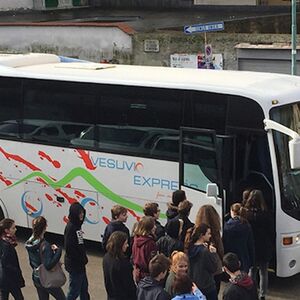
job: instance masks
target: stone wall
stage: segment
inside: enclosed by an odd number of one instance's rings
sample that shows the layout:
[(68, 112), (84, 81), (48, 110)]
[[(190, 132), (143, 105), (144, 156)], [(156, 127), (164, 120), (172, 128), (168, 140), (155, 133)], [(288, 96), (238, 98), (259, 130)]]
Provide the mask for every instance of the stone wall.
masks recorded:
[[(170, 66), (170, 55), (176, 53), (182, 53), (191, 54), (204, 52), (204, 34), (188, 36), (182, 33), (174, 32), (164, 32), (147, 34), (139, 33), (133, 36), (133, 52), (132, 57), (133, 64), (141, 65)], [(207, 43), (211, 44), (213, 49), (213, 53), (219, 53), (223, 54), (224, 69), (238, 70), (235, 46), (240, 43), (262, 44), (271, 43), (289, 43), (291, 38), (290, 34), (259, 34), (237, 33), (211, 33), (207, 35)], [(144, 52), (144, 41), (148, 39), (158, 40), (160, 49), (158, 53)]]

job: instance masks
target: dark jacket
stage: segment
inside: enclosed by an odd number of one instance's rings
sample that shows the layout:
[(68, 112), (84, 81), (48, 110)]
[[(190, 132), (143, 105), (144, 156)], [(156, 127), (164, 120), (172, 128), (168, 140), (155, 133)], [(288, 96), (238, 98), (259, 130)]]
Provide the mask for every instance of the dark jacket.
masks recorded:
[[(35, 270), (42, 262), (47, 270), (51, 270), (59, 261), (61, 257), (62, 252), (62, 248), (58, 248), (55, 252), (51, 249), (51, 245), (45, 240), (33, 240), (32, 236), (27, 242), (26, 240), (25, 246), (28, 252), (30, 265), (33, 269), (32, 278), (35, 284), (41, 285), (40, 284), (40, 283), (38, 275), (36, 271)], [(42, 251), (41, 255), (40, 251)], [(42, 261), (41, 259), (42, 256)]]
[[(187, 216), (185, 216), (178, 214), (178, 215), (169, 221), (170, 222), (179, 222), (177, 221), (182, 220), (183, 222), (181, 233), (179, 237), (179, 241), (180, 239), (184, 244), (186, 234), (188, 230), (189, 229), (193, 227), (194, 227), (194, 223), (191, 222)], [(166, 225), (169, 226), (169, 225), (170, 224)]]
[(168, 208), (166, 212), (166, 214), (168, 222), (172, 219), (178, 215), (178, 207), (176, 206), (172, 203), (168, 203)]
[(129, 230), (123, 222), (117, 220), (113, 220), (106, 226), (103, 237), (102, 244), (104, 250), (106, 253), (106, 246), (109, 238), (112, 233), (116, 231), (120, 231), (126, 233), (126, 234), (128, 237), (128, 242), (130, 246), (130, 234)]
[(156, 229), (155, 233), (156, 237), (156, 240), (158, 240), (162, 237), (165, 236), (165, 229), (161, 224), (160, 222), (156, 220), (155, 223)]
[(0, 250), (1, 260), (3, 271), (0, 282), (0, 288), (7, 291), (12, 290), (17, 288), (21, 288), (25, 286), (25, 282), (23, 277), (15, 247), (8, 242), (1, 239), (0, 242)]
[(173, 238), (168, 235), (166, 235), (162, 237), (156, 242), (157, 244), (159, 254), (160, 253), (162, 253), (168, 257), (170, 257), (173, 251), (177, 250), (178, 251), (183, 251), (184, 249), (182, 241), (176, 240), (178, 239)]
[(224, 290), (223, 295), (223, 300), (258, 300), (257, 290), (255, 285), (252, 280), (246, 273), (242, 273), (242, 274), (236, 277), (234, 281), (230, 281), (230, 282)]
[(247, 214), (247, 218), (251, 226), (253, 232), (255, 248), (255, 259), (257, 263), (264, 262), (268, 262), (272, 259), (274, 246), (273, 248), (275, 237), (275, 233), (272, 215), (270, 212), (258, 210), (252, 209), (254, 210), (249, 210)]
[(190, 274), (191, 278), (195, 283), (200, 290), (205, 294), (210, 292), (216, 289), (214, 278), (213, 274), (217, 271), (218, 265), (218, 253), (212, 253), (203, 245), (192, 245), (188, 251), (188, 255), (190, 259)]
[(132, 257), (134, 266), (139, 270), (140, 274), (138, 275), (139, 279), (140, 279), (146, 276), (149, 272), (148, 268), (149, 262), (157, 253), (157, 246), (155, 241), (153, 237), (151, 236), (135, 236), (134, 239), (132, 250)]
[(132, 271), (132, 267), (130, 263), (128, 258), (124, 257), (119, 259), (114, 258), (108, 253), (106, 253), (103, 259), (103, 269), (105, 286), (108, 296), (108, 300), (136, 300), (136, 288), (135, 284), (133, 280)]
[(158, 282), (149, 276), (147, 276), (140, 281), (137, 288), (137, 300), (171, 300), (171, 296), (164, 290), (162, 284)]
[(88, 261), (84, 244), (83, 233), (81, 228), (83, 221), (80, 222), (79, 215), (83, 210), (85, 218), (85, 211), (83, 207), (78, 203), (74, 203), (70, 206), (69, 217), (69, 221), (65, 228), (64, 235), (65, 258), (64, 261), (66, 270), (70, 273), (75, 272), (80, 273), (85, 271), (85, 266)]
[(252, 231), (250, 224), (247, 221), (243, 222), (237, 217), (232, 219), (230, 219), (225, 223), (223, 233), (223, 240), (225, 253), (231, 252), (235, 253), (238, 257), (241, 263), (241, 270), (248, 273), (250, 267), (254, 265), (254, 243)]

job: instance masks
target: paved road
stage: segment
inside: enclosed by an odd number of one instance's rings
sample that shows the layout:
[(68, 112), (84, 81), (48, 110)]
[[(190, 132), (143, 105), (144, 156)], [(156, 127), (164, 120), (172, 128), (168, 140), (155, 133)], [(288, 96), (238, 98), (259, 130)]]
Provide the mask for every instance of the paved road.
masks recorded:
[[(88, 252), (89, 262), (87, 266), (87, 270), (88, 274), (90, 295), (92, 300), (106, 300), (106, 292), (103, 284), (102, 261), (103, 254), (101, 251), (99, 243), (93, 243), (89, 242), (86, 244)], [(268, 300), (293, 299), (300, 299), (300, 274), (291, 278), (277, 278), (271, 275), (270, 282), (270, 290), (267, 298)], [(24, 241), (30, 236), (30, 232), (27, 230), (19, 230), (18, 235), (19, 243), (17, 247), (17, 253), (18, 251), (21, 266), (26, 283), (26, 287), (23, 289), (23, 293), (26, 300), (33, 300), (37, 299), (36, 292), (31, 279), (31, 269), (28, 262), (27, 252), (24, 247)], [(63, 241), (61, 236), (55, 235), (46, 236), (47, 240), (51, 241), (61, 245)], [(67, 283), (64, 288), (65, 292), (67, 289)]]

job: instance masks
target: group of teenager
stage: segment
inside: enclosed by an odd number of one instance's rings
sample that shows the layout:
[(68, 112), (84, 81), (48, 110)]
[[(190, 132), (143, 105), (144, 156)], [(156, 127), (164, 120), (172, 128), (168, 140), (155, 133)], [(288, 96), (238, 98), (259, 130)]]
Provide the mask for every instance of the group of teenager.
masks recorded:
[[(178, 300), (182, 299), (193, 300), (217, 300), (222, 280), (229, 282), (223, 292), (223, 300), (234, 300), (239, 299), (248, 300), (265, 299), (268, 283), (268, 265), (272, 257), (272, 241), (274, 233), (271, 216), (260, 190), (244, 190), (242, 202), (232, 205), (221, 236), (221, 224), (220, 217), (212, 205), (203, 205), (197, 212), (196, 218), (193, 223), (189, 217), (193, 204), (186, 199), (184, 191), (179, 190), (174, 192), (166, 213), (167, 223), (163, 227), (159, 221), (160, 211), (158, 203), (146, 203), (144, 207), (144, 216), (135, 223), (131, 233), (125, 224), (128, 217), (126, 208), (116, 204), (111, 210), (112, 216), (111, 222), (106, 226), (103, 236), (103, 246), (106, 252), (103, 259), (103, 271), (108, 300)], [(45, 238), (47, 227), (47, 220), (41, 216), (34, 218), (32, 222), (32, 234), (25, 244), (29, 258), (29, 263), (32, 268), (32, 278), (39, 300), (48, 300), (50, 295), (59, 300), (90, 299), (86, 271), (87, 257), (81, 227), (85, 218), (85, 210), (80, 203), (73, 203), (70, 207), (67, 225), (64, 232), (65, 268), (69, 275), (69, 288), (66, 296), (61, 287), (53, 288), (42, 287), (37, 269), (42, 263), (48, 271), (61, 262), (62, 248), (48, 242)], [(25, 284), (15, 248), (17, 244), (15, 221), (7, 218), (0, 221), (0, 281), (1, 299), (8, 300), (10, 294), (17, 300), (24, 299), (21, 289)], [(257, 285), (257, 274), (259, 270), (259, 281)]]
[[(70, 207), (69, 211), (68, 222), (65, 228), (64, 235), (64, 241), (65, 255), (64, 260), (65, 268), (69, 275), (69, 288), (66, 296), (61, 287), (47, 288), (41, 285), (38, 269), (42, 263), (47, 270), (52, 270), (60, 261), (62, 253), (62, 248), (48, 242), (45, 238), (45, 234), (47, 230), (47, 221), (43, 216), (39, 216), (33, 219), (32, 224), (32, 236), (26, 241), (25, 246), (28, 252), (29, 263), (32, 268), (32, 278), (39, 300), (48, 300), (50, 296), (58, 300), (76, 300), (79, 296), (81, 300), (89, 300), (90, 298), (88, 291), (88, 283), (85, 267), (88, 261), (85, 248), (81, 226), (85, 218), (85, 210), (80, 203), (73, 203)], [(21, 289), (26, 285), (23, 277), (15, 247), (17, 246), (16, 235), (16, 226), (14, 220), (6, 218), (0, 221), (0, 256), (1, 260), (0, 271), (0, 291), (1, 289), (0, 299), (4, 300), (8, 300), (10, 294), (17, 300), (23, 300), (24, 298)]]
[(186, 199), (185, 192), (181, 190), (175, 191), (172, 196), (172, 202), (168, 204), (167, 217), (167, 222), (164, 228), (158, 221), (160, 212), (158, 203), (146, 203), (144, 207), (144, 216), (135, 223), (131, 233), (125, 224), (127, 220), (127, 208), (117, 205), (112, 208), (112, 219), (105, 229), (103, 237), (103, 245), (106, 253), (103, 259), (103, 269), (105, 285), (108, 300), (119, 300), (123, 299), (134, 300), (178, 300), (182, 299), (197, 300), (217, 300), (221, 281), (227, 282), (222, 296), (224, 300), (261, 300), (265, 299), (268, 285), (268, 265), (272, 257), (273, 229), (272, 216), (268, 210), (261, 191), (253, 189), (246, 189), (240, 203), (234, 203), (230, 208), (230, 213), (226, 218), (222, 237), (220, 216), (212, 205), (204, 205), (199, 208), (195, 220), (191, 221), (189, 217), (193, 204)]

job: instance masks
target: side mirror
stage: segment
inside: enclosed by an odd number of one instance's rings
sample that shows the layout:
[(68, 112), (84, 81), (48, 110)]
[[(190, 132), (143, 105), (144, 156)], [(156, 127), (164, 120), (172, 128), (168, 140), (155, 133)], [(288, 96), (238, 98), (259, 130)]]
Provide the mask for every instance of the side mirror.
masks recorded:
[(207, 197), (211, 197), (218, 198), (218, 188), (217, 184), (213, 183), (209, 183), (211, 184), (207, 184), (206, 189), (206, 191)]
[(296, 138), (293, 138), (293, 139), (289, 141), (289, 149), (290, 163), (291, 169), (300, 169), (300, 139)]

